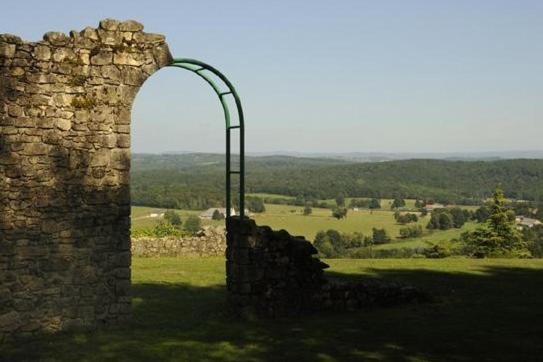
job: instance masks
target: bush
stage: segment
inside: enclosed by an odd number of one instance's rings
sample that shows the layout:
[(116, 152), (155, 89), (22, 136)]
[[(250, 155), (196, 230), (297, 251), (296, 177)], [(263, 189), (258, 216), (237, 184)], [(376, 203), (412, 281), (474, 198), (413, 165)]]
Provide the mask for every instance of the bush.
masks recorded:
[(432, 212), (430, 220), (427, 225), (427, 228), (433, 230), (447, 230), (453, 228), (461, 228), (465, 224), (466, 220), (466, 215), (469, 215), (469, 212), (465, 212), (459, 208), (452, 208), (450, 209), (437, 209)]
[(421, 237), (423, 234), (423, 229), (421, 225), (413, 225), (411, 226), (405, 227), (400, 229), (399, 234), (400, 232), (400, 238), (412, 238)]
[(312, 212), (312, 208), (308, 205), (307, 204), (304, 208), (303, 213), (303, 215), (307, 216), (311, 214)]
[(397, 222), (401, 224), (405, 224), (409, 223), (416, 222), (418, 221), (418, 217), (416, 214), (412, 213), (401, 213), (397, 210), (394, 214), (394, 217)]
[(543, 258), (543, 225), (537, 225), (531, 228), (525, 228), (523, 231), (523, 236), (524, 240), (526, 240), (528, 244), (528, 248), (533, 257), (539, 258)]
[(380, 200), (375, 198), (374, 198), (370, 200), (369, 207), (371, 209), (380, 209), (381, 207)]
[(363, 234), (359, 233), (347, 234), (349, 233), (341, 233), (332, 229), (325, 231), (320, 231), (315, 235), (314, 245), (323, 257), (337, 257), (346, 256), (350, 250), (364, 246), (366, 239)]
[(406, 205), (405, 200), (400, 198), (395, 198), (393, 201), (392, 206), (391, 204), (391, 209), (395, 209), (405, 207)]
[(264, 203), (262, 199), (258, 197), (247, 197), (246, 202), (247, 207), (249, 211), (256, 213), (261, 213), (265, 212), (265, 207)]
[(332, 216), (337, 219), (339, 220), (343, 218), (346, 218), (348, 211), (348, 209), (343, 207), (344, 208), (339, 208), (339, 207), (335, 209), (334, 209), (332, 213)]
[(163, 238), (164, 237), (181, 237), (186, 236), (186, 233), (169, 223), (161, 222), (154, 227), (149, 229), (137, 230), (132, 232), (131, 236), (136, 238), (141, 237)]
[(164, 214), (164, 216), (163, 217), (165, 221), (174, 226), (180, 227), (182, 223), (182, 221), (178, 213), (173, 210), (167, 210)]
[(372, 240), (373, 244), (383, 244), (387, 243), (391, 241), (391, 239), (384, 228), (383, 229), (373, 228), (372, 236)]
[(424, 248), (410, 248), (388, 249), (374, 250), (369, 247), (365, 247), (354, 250), (349, 253), (348, 257), (362, 259), (369, 259), (374, 258), (378, 259), (389, 258), (424, 258)]
[(212, 215), (212, 220), (221, 220), (225, 219), (225, 215), (222, 213), (217, 209), (215, 209)]
[(197, 233), (201, 228), (201, 222), (198, 216), (192, 215), (187, 218), (187, 219), (184, 224), (184, 230), (189, 233), (193, 235)]
[(446, 247), (442, 245), (435, 244), (428, 248), (424, 249), (424, 250), (423, 254), (428, 258), (436, 259), (437, 258), (444, 258), (449, 256), (452, 254), (449, 248)]

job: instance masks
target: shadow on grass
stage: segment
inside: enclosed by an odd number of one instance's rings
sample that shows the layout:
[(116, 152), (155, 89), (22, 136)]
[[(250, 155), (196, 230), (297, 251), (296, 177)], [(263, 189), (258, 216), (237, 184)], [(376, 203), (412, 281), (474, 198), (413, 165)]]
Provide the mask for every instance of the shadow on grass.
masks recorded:
[[(233, 361), (282, 360), (287, 361), (404, 360), (461, 361), (502, 360), (521, 361), (538, 360), (543, 352), (543, 269), (486, 267), (478, 274), (416, 269), (369, 269), (373, 277), (406, 282), (421, 287), (436, 296), (434, 303), (362, 311), (351, 313), (328, 313), (292, 319), (265, 320), (246, 322), (230, 318), (225, 301), (226, 294), (224, 286), (196, 287), (181, 283), (171, 284), (134, 284), (134, 321), (123, 328), (88, 332), (59, 334), (12, 346), (0, 354), (6, 360), (31, 360), (162, 361), (203, 361), (208, 360)], [(332, 278), (360, 279), (351, 274), (329, 273)]]

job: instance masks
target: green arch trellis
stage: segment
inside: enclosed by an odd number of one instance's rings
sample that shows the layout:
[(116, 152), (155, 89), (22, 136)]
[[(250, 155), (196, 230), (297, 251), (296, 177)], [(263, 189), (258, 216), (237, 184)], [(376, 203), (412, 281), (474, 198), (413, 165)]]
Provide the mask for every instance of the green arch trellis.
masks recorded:
[[(217, 95), (223, 108), (226, 128), (226, 209), (227, 217), (231, 217), (231, 178), (233, 174), (239, 174), (239, 214), (243, 219), (245, 208), (245, 166), (244, 161), (245, 157), (244, 116), (240, 98), (233, 85), (224, 74), (215, 68), (203, 62), (194, 59), (184, 58), (175, 58), (169, 66), (189, 70), (205, 80), (213, 89)], [(232, 170), (231, 165), (231, 131), (235, 129), (239, 129), (239, 170)], [(235, 101), (238, 119), (238, 123), (234, 125), (231, 124), (231, 120), (229, 108), (225, 98), (227, 95), (232, 95)], [(212, 74), (217, 77), (225, 84), (228, 89), (227, 91), (222, 91), (215, 81), (208, 74)]]

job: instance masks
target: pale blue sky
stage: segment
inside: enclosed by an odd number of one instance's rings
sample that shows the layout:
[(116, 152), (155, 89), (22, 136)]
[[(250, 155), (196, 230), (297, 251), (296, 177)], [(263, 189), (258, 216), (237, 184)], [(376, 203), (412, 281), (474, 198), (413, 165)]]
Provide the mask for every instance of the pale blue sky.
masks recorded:
[[(101, 18), (134, 19), (144, 23), (147, 31), (165, 34), (174, 56), (196, 58), (217, 66), (234, 82), (242, 98), (247, 118), (247, 147), (249, 152), (282, 150), (316, 152), (377, 151), (404, 152), (540, 150), (543, 128), (543, 1), (341, 1), (232, 1), (27, 1), (13, 1), (2, 8), (0, 31), (17, 34), (28, 40), (38, 40), (47, 31), (68, 31), (96, 25)], [(138, 95), (133, 112), (133, 150), (137, 152), (182, 150), (222, 152), (224, 147), (223, 120), (218, 102), (207, 85), (195, 76), (176, 69), (163, 69), (149, 79)]]

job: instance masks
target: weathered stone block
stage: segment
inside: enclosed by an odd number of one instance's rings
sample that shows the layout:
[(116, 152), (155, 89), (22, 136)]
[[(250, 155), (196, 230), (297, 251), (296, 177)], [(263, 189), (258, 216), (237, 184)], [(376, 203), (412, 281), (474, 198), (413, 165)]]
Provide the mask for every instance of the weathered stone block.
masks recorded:
[(53, 45), (59, 46), (62, 45), (66, 45), (69, 41), (70, 38), (65, 34), (61, 32), (49, 32), (44, 35), (43, 39)]
[(90, 57), (90, 61), (91, 65), (104, 65), (111, 64), (113, 59), (113, 52), (104, 50)]
[(0, 43), (0, 57), (11, 58), (15, 55), (16, 46), (13, 44)]
[(119, 30), (122, 31), (133, 32), (142, 31), (145, 27), (140, 23), (136, 21), (132, 20), (128, 20), (123, 22), (119, 25)]

